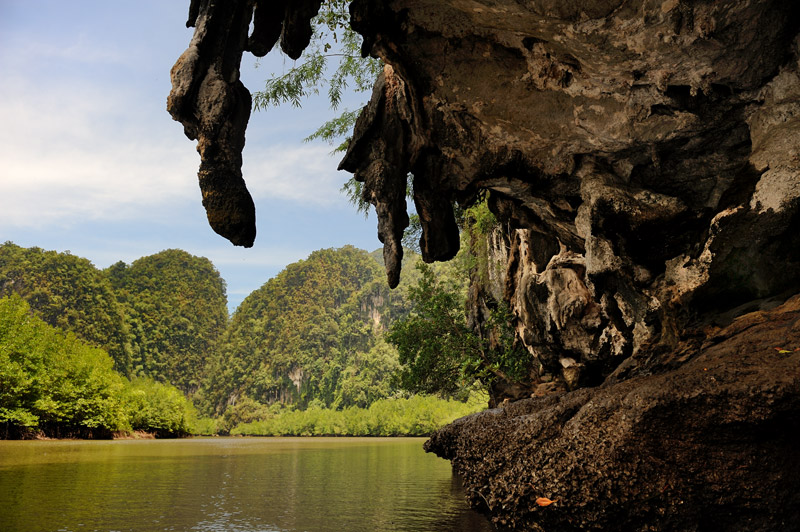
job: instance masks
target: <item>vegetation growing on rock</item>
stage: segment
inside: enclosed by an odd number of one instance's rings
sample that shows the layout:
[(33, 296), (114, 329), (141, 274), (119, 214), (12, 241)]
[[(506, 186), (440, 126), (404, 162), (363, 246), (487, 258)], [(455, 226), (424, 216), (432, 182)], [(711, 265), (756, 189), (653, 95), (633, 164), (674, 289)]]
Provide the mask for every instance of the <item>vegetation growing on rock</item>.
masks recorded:
[[(380, 282), (380, 267), (368, 253), (346, 245), (345, 248), (315, 251), (305, 260), (292, 264), (245, 299), (233, 315), (222, 345), (209, 370), (208, 387), (201, 391), (208, 411), (222, 413), (227, 404), (234, 404), (241, 397), (246, 396), (265, 404), (277, 401), (307, 406), (314, 400), (327, 406), (342, 407), (358, 403), (360, 399), (347, 390), (347, 383), (359, 379), (376, 394), (380, 388), (377, 383), (396, 367), (396, 359), (377, 346), (380, 334), (393, 313), (402, 312), (402, 305)], [(370, 364), (358, 363), (375, 348)]]
[[(452, 286), (451, 311), (467, 344), (482, 341), (465, 327), (466, 269), (471, 263), (466, 258), (438, 267), (406, 268), (400, 287), (392, 292), (386, 285), (376, 255), (348, 246), (314, 252), (306, 259), (289, 266), (246, 299), (229, 320), (226, 312), (225, 284), (209, 260), (171, 249), (135, 261), (130, 265), (119, 262), (101, 271), (83, 259), (66, 254), (23, 249), (8, 242), (3, 248), (1, 284), (12, 296), (6, 299), (7, 333), (0, 341), (5, 358), (0, 373), (9, 394), (2, 405), (6, 434), (17, 436), (36, 433), (103, 436), (118, 431), (143, 430), (162, 436), (185, 434), (191, 431), (228, 433), (240, 424), (273, 419), (278, 412), (296, 418), (302, 410), (350, 413), (329, 415), (347, 420), (383, 400), (402, 413), (403, 423), (380, 431), (398, 433), (418, 413), (419, 400), (408, 394), (423, 392), (465, 398), (483, 378), (466, 351), (451, 350), (465, 369), (454, 388), (416, 386), (400, 376), (401, 364), (396, 347), (383, 339), (391, 326), (423, 314), (422, 303), (412, 295), (431, 282)], [(97, 300), (118, 312), (120, 319), (109, 337), (124, 337), (128, 363), (123, 375), (106, 366), (110, 358), (101, 347), (93, 347), (78, 337), (106, 322), (102, 308), (83, 316), (77, 311), (87, 292), (99, 291), (107, 297)], [(102, 384), (84, 384), (93, 390), (68, 394), (50, 391), (60, 370), (49, 356), (62, 361), (61, 353), (72, 353), (67, 366), (98, 366), (80, 371), (102, 379)], [(34, 285), (70, 298), (47, 298), (51, 305), (38, 308), (28, 304), (46, 299), (24, 288)], [(440, 413), (430, 419), (440, 420), (464, 410), (458, 404), (433, 402)], [(102, 418), (91, 418), (90, 401), (103, 401)], [(49, 327), (39, 317), (52, 316), (65, 330)], [(83, 409), (90, 418), (74, 418), (63, 409)], [(198, 419), (187, 397), (206, 415), (217, 419)], [(415, 427), (414, 433), (431, 432), (434, 421)], [(36, 268), (42, 256), (47, 258), (48, 268)], [(79, 319), (57, 321), (60, 315), (76, 315)], [(55, 413), (41, 409), (56, 401)], [(419, 262), (419, 257), (409, 253), (407, 261)], [(362, 434), (350, 425), (346, 433)], [(71, 273), (77, 263), (81, 276)]]
[(228, 317), (225, 282), (208, 259), (194, 256), (182, 250), (170, 249), (139, 259), (128, 265), (120, 261), (105, 270), (117, 299), (124, 310), (131, 343), (131, 375), (150, 377), (158, 381), (171, 383), (189, 395), (196, 392), (204, 376), (204, 369), (227, 325)]

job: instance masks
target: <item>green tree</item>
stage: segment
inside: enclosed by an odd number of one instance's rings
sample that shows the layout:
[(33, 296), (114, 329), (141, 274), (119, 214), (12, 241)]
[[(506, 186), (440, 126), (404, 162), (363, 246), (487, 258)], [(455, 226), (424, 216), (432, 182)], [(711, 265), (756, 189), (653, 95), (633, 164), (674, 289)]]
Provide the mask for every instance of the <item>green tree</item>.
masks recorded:
[(188, 399), (174, 386), (158, 382), (150, 378), (145, 377), (132, 380), (126, 388), (124, 396), (124, 405), (130, 425), (133, 430), (139, 430), (154, 434), (158, 437), (171, 437), (190, 435), (193, 429), (193, 423), (197, 416), (194, 408)]
[(503, 301), (487, 300), (489, 311), (483, 324), (468, 324), (466, 313), (466, 299), (465, 282), (469, 277), (474, 291), (489, 282), (490, 259), (486, 242), (496, 223), (485, 202), (481, 202), (463, 212), (462, 248), (455, 260), (454, 268), (443, 275), (431, 266), (419, 263), (416, 267), (420, 275), (409, 289), (408, 297), (412, 308), (410, 314), (394, 323), (386, 339), (398, 349), (401, 368), (398, 379), (401, 387), (412, 392), (438, 394), (447, 397), (464, 397), (476, 384), (490, 390), (499, 382), (511, 384), (525, 381), (528, 377), (530, 358), (515, 340), (511, 313)]
[(332, 406), (337, 407), (357, 406), (364, 409), (379, 399), (387, 398), (393, 394), (392, 382), (399, 368), (398, 353), (392, 346), (380, 340), (366, 353), (356, 351), (348, 361), (348, 365), (342, 370)]
[(72, 333), (66, 333), (51, 326), (32, 314), (28, 303), (15, 294), (0, 299), (0, 427), (4, 427), (5, 435), (24, 435), (26, 431), (40, 430), (51, 436), (108, 436), (114, 431), (125, 430), (128, 426), (121, 398), (126, 380), (113, 370), (113, 360), (106, 352), (79, 339)]
[[(345, 90), (362, 93), (371, 89), (382, 67), (380, 60), (361, 56), (362, 37), (351, 29), (349, 23), (348, 0), (327, 0), (322, 3), (319, 13), (312, 21), (313, 32), (310, 44), (303, 53), (302, 60), (280, 75), (273, 74), (266, 82), (264, 90), (253, 93), (253, 105), (255, 109), (264, 109), (271, 106), (289, 103), (299, 108), (305, 98), (325, 92), (332, 109), (338, 110)], [(337, 117), (324, 123), (305, 140), (322, 139), (332, 144), (344, 138), (344, 142), (336, 146), (336, 151), (346, 150), (349, 135), (360, 111), (344, 109)]]
[(65, 332), (49, 325), (33, 314), (29, 305), (17, 293), (0, 299), (0, 437), (24, 437), (39, 432), (52, 437), (111, 437), (114, 433), (141, 430), (161, 436), (181, 436), (191, 432), (191, 425), (196, 416), (194, 408), (177, 388), (148, 379), (136, 379), (132, 383), (115, 371), (111, 357), (103, 350), (88, 344), (70, 332)]
[(386, 339), (398, 349), (401, 368), (399, 379), (400, 385), (405, 389), (415, 393), (426, 393), (452, 397), (463, 394), (475, 381), (475, 362), (480, 359), (482, 344), (479, 337), (467, 327), (464, 312), (464, 299), (460, 297), (455, 283), (446, 279), (437, 279), (433, 269), (424, 263), (418, 263), (417, 268), (421, 275), (417, 284), (408, 290), (413, 309), (409, 316), (394, 323)]

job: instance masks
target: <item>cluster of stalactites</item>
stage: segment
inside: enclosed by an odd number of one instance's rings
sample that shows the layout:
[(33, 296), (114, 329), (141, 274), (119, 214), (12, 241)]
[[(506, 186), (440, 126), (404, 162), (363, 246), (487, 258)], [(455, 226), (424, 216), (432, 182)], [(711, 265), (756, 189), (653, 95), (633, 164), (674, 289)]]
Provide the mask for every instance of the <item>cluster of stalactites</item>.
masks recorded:
[[(266, 55), (279, 41), (282, 51), (297, 60), (312, 38), (311, 20), (319, 11), (322, 0), (191, 0), (187, 27), (196, 27), (191, 43), (171, 70), (172, 90), (168, 99), (168, 109), (173, 118), (183, 124), (188, 138), (197, 140), (201, 161), (198, 177), (209, 222), (213, 229), (236, 245), (252, 246), (256, 235), (255, 208), (241, 173), (245, 133), (252, 103), (250, 93), (238, 77), (243, 52), (248, 51), (259, 57)], [(406, 190), (409, 173), (414, 175), (414, 201), (422, 227), (421, 252), (425, 262), (451, 259), (459, 248), (459, 238), (446, 181), (438, 162), (439, 152), (427, 145), (419, 119), (417, 98), (401, 73), (388, 66), (376, 84), (372, 100), (359, 118), (349, 150), (340, 168), (354, 173), (355, 179), (364, 183), (364, 199), (375, 206), (378, 216), (378, 237), (384, 245), (384, 257), (389, 285), (393, 287), (398, 284), (403, 252), (402, 235), (409, 222), (406, 210)], [(362, 3), (364, 10), (373, 4)]]
[[(311, 19), (317, 15), (322, 2), (318, 0), (246, 0), (239, 2), (252, 15), (253, 29), (247, 40), (245, 49), (258, 57), (264, 57), (280, 39), (281, 50), (293, 59), (298, 59), (309, 43), (312, 35)], [(210, 0), (191, 0), (190, 9), (187, 27), (195, 27), (197, 19), (205, 12), (216, 7), (217, 2)]]
[[(251, 94), (239, 79), (243, 52), (248, 51), (260, 57), (268, 53), (280, 39), (282, 49), (290, 58), (297, 59), (308, 45), (312, 36), (311, 20), (318, 12), (322, 0), (191, 0), (187, 27), (196, 27), (192, 40), (171, 71), (172, 88), (166, 105), (172, 117), (183, 124), (186, 137), (197, 140), (201, 161), (198, 177), (208, 221), (213, 230), (237, 245), (252, 247), (256, 234), (255, 207), (242, 176), (242, 153), (245, 143), (245, 133), (251, 109)], [(252, 20), (253, 32), (248, 34)]]
[(375, 207), (378, 220), (378, 236), (383, 245), (383, 254), (388, 284), (392, 289), (399, 284), (403, 253), (402, 237), (409, 222), (406, 199), (409, 174), (413, 174), (413, 199), (422, 230), (420, 249), (423, 261), (427, 262), (451, 260), (460, 248), (459, 232), (449, 194), (444, 188), (442, 173), (437, 162), (438, 152), (426, 145), (412, 88), (391, 65), (386, 64), (374, 87), (371, 99), (358, 118), (347, 152), (338, 169), (353, 172), (355, 180), (363, 183), (362, 198)]

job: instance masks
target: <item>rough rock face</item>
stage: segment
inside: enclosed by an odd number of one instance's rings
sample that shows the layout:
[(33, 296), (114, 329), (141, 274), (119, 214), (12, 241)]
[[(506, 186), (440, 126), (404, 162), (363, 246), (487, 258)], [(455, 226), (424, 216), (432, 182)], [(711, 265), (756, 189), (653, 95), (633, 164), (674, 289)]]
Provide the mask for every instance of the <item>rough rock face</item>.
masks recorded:
[[(800, 529), (797, 494), (800, 466), (790, 444), (797, 440), (800, 367), (796, 299), (768, 312), (800, 291), (800, 4), (783, 0), (353, 0), (351, 26), (364, 37), (363, 52), (382, 58), (387, 66), (359, 120), (342, 167), (364, 183), (364, 197), (376, 207), (390, 285), (397, 283), (402, 253), (400, 238), (408, 222), (404, 192), (408, 175), (413, 174), (414, 202), (423, 226), (421, 247), (425, 261), (449, 259), (460, 246), (452, 202), (468, 203), (487, 190), (491, 209), (502, 223), (492, 242), (492, 284), (474, 290), (474, 303), (490, 296), (510, 302), (519, 339), (533, 357), (535, 396), (563, 390), (545, 399), (531, 399), (455, 424), (432, 439), (431, 450), (452, 459), (474, 492), (470, 497), (510, 524), (554, 530), (627, 523), (628, 529), (713, 530), (718, 522), (742, 530)], [(282, 31), (284, 41), (314, 13), (313, 2), (286, 0), (263, 7), (254, 0), (204, 1), (193, 3), (197, 30), (191, 46), (174, 67), (170, 111), (199, 142), (201, 184), (212, 227), (248, 245), (251, 206), (240, 173), (247, 101), (237, 73), (242, 50), (265, 51)], [(560, 499), (554, 506), (537, 507), (537, 496)], [(255, 6), (254, 32), (248, 37), (248, 22)]]
[(366, 37), (365, 49), (392, 65), (381, 84), (404, 87), (400, 93), (379, 89), (361, 119), (343, 167), (365, 182), (365, 197), (379, 206), (383, 234), (398, 234), (407, 222), (385, 203), (405, 212), (404, 199), (386, 192), (410, 171), (414, 177), (414, 200), (423, 224), (422, 252), (427, 261), (449, 258), (458, 246), (449, 201), (469, 201), (479, 190), (490, 190), (492, 210), (507, 224), (506, 295), (516, 315), (519, 335), (545, 374), (563, 375), (566, 367), (573, 386), (600, 384), (620, 363), (641, 350), (671, 350), (698, 319), (708, 321), (746, 302), (800, 289), (800, 179), (800, 81), (798, 70), (800, 7), (779, 1), (708, 2), (662, 1), (397, 1), (385, 3), (358, 0), (352, 4), (353, 26)]
[[(562, 395), (528, 399), (462, 419), (438, 432), (426, 444), (426, 449), (452, 460), (455, 470), (463, 475), (470, 503), (491, 511), (499, 523), (527, 530), (657, 530), (662, 531), (737, 530), (791, 531), (800, 529), (800, 455), (796, 452), (800, 433), (800, 347), (800, 312), (800, 295), (775, 309), (747, 314), (708, 338), (697, 354), (677, 370), (657, 375), (640, 376)], [(535, 500), (544, 497), (558, 502), (542, 507)], [(776, 343), (793, 348), (775, 350)]]
[[(285, 53), (296, 60), (309, 43), (311, 35), (310, 19), (318, 12), (322, 0), (267, 1), (243, 0), (234, 1), (192, 0), (187, 27), (196, 27), (192, 41), (171, 70), (172, 89), (166, 106), (174, 119), (183, 123), (186, 137), (199, 140), (197, 149), (202, 159), (198, 176), (208, 220), (213, 230), (237, 245), (252, 247), (256, 235), (255, 208), (242, 176), (242, 153), (245, 143), (245, 132), (251, 109), (251, 95), (239, 79), (239, 69), (243, 51), (248, 50), (258, 56), (265, 56), (279, 39)], [(255, 25), (252, 34), (247, 37), (251, 19)]]

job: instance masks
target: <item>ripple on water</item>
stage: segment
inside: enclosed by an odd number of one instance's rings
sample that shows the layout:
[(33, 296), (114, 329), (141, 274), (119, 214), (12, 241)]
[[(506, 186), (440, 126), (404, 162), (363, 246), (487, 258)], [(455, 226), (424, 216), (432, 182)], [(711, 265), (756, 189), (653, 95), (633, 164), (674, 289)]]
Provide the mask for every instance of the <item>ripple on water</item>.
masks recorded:
[(103, 442), (0, 442), (0, 503), (4, 532), (110, 530), (142, 532), (178, 530), (249, 532), (339, 531), (360, 532), (419, 531), (442, 532), (487, 532), (493, 529), (484, 517), (468, 509), (460, 483), (452, 476), (449, 463), (422, 452), (422, 439), (390, 438), (218, 438), (210, 439)]

